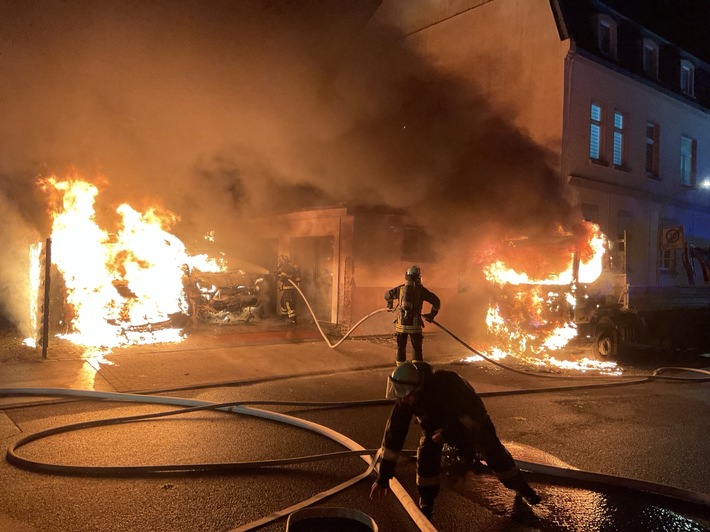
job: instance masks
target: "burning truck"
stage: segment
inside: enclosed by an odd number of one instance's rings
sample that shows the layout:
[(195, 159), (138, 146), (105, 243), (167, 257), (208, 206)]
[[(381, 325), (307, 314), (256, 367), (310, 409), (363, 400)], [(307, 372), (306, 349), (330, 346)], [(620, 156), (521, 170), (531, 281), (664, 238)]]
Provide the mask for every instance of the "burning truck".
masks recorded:
[(585, 220), (568, 233), (560, 233), (546, 240), (521, 238), (507, 241), (492, 254), (497, 259), (484, 265), (484, 273), (491, 284), (490, 295), (491, 302), (487, 319), (488, 329), (496, 344), (494, 350), (519, 353), (524, 357), (540, 358), (565, 347), (579, 348), (601, 361), (611, 361), (632, 350), (637, 352), (696, 353), (710, 350), (710, 286), (636, 286), (628, 283), (625, 258), (626, 236), (612, 242), (601, 232), (598, 225)]

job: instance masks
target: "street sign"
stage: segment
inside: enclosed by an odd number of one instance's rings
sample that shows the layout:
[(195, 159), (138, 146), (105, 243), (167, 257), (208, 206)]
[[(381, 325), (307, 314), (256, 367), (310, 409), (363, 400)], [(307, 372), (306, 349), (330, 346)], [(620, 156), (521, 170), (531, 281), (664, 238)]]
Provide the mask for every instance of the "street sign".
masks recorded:
[(661, 230), (661, 246), (663, 250), (683, 249), (684, 245), (684, 233), (683, 226), (672, 226), (670, 227), (663, 227)]

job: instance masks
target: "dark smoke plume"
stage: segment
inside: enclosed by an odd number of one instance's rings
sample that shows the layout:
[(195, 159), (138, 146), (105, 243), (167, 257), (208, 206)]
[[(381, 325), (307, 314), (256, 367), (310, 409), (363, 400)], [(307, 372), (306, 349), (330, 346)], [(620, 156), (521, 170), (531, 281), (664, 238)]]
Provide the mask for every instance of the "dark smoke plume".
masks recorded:
[(3, 197), (3, 255), (47, 230), (46, 206), (32, 189), (36, 177), (75, 168), (88, 178), (105, 175), (101, 198), (112, 206), (129, 201), (137, 210), (157, 202), (181, 216), (180, 238), (195, 239), (209, 230), (239, 240), (239, 218), (311, 206), (343, 204), (385, 205), (417, 213), (430, 230), (448, 240), (502, 227), (513, 232), (565, 224), (572, 213), (547, 152), (523, 135), (466, 83), (441, 72), (394, 30), (367, 24), (380, 2), (374, 0), (192, 0), (26, 0), (0, 0), (0, 102), (0, 174)]

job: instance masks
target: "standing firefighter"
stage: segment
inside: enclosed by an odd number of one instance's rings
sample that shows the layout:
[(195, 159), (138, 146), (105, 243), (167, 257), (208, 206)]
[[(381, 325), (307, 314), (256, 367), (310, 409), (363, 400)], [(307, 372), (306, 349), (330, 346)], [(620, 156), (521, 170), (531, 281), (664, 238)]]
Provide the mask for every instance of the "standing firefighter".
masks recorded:
[[(405, 275), (405, 283), (395, 287), (385, 293), (384, 297), (387, 302), (388, 309), (393, 309), (393, 300), (397, 299), (399, 303), (399, 312), (395, 322), (396, 340), (397, 344), (396, 361), (398, 365), (406, 362), (406, 354), (407, 338), (410, 337), (413, 350), (413, 361), (423, 361), (423, 336), (422, 331), (423, 325), (422, 318), (431, 322), (439, 312), (440, 306), (440, 299), (421, 284), (421, 269), (415, 265), (408, 269)], [(421, 315), (422, 307), (425, 301), (432, 305), (431, 311), (427, 314)]]
[(290, 324), (297, 325), (295, 285), (300, 285), (300, 271), (297, 265), (292, 264), (288, 256), (283, 255), (279, 257), (279, 262), (277, 266), (276, 276), (278, 281), (278, 286), (282, 293), (280, 300), (280, 314), (286, 318)]
[(383, 453), (377, 480), (373, 483), (370, 496), (380, 496), (388, 491), (390, 479), (394, 476), (396, 463), (404, 444), (412, 418), (415, 415), (423, 431), (417, 453), (417, 471), (416, 478), (420, 511), (431, 520), (435, 498), (439, 491), (439, 478), (442, 448), (445, 443), (458, 453), (458, 457), (466, 468), (473, 466), (479, 457), (487, 463), (504, 486), (515, 491), (530, 504), (537, 504), (541, 499), (523, 477), (509, 452), (499, 440), (494, 426), (481, 399), (469, 383), (454, 372), (442, 370), (434, 372), (429, 364), (405, 362), (394, 370), (388, 380), (387, 397), (397, 399), (387, 423), (383, 440)]

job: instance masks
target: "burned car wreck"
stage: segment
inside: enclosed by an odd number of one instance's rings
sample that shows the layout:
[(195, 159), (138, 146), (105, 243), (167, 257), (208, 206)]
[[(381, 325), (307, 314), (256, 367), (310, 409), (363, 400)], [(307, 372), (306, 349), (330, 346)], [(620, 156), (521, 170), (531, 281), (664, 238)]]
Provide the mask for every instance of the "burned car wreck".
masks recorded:
[(193, 268), (185, 277), (185, 293), (188, 301), (190, 318), (193, 323), (216, 324), (244, 324), (267, 319), (273, 314), (274, 284), (269, 276), (239, 270), (220, 272), (203, 272)]

